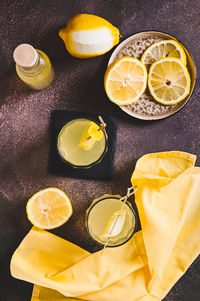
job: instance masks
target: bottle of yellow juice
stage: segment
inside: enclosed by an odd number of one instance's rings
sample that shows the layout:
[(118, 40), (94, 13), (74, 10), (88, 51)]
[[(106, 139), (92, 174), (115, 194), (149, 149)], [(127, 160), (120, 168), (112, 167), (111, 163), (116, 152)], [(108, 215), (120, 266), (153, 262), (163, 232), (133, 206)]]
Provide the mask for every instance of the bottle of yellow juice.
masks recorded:
[(21, 44), (14, 50), (13, 57), (16, 63), (16, 71), (20, 79), (27, 85), (33, 89), (37, 90), (41, 90), (47, 88), (52, 82), (54, 78), (54, 70), (48, 57), (42, 50), (34, 49), (31, 45), (27, 44)]

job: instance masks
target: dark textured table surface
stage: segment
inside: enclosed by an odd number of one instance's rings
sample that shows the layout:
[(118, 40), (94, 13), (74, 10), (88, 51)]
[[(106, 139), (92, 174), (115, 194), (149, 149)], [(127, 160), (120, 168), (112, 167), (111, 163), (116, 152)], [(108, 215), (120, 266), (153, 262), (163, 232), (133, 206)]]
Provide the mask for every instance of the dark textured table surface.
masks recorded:
[[(85, 212), (91, 200), (105, 193), (123, 194), (130, 185), (130, 179), (136, 160), (145, 153), (172, 150), (181, 150), (197, 154), (197, 164), (200, 164), (200, 126), (199, 122), (200, 106), (199, 98), (200, 90), (198, 81), (192, 97), (187, 105), (179, 112), (169, 118), (160, 121), (152, 122), (139, 121), (127, 115), (116, 106), (107, 100), (103, 86), (103, 77), (109, 57), (111, 53), (91, 59), (82, 60), (71, 57), (67, 52), (62, 41), (58, 36), (58, 30), (65, 26), (70, 17), (78, 13), (92, 13), (105, 18), (120, 29), (123, 39), (137, 32), (147, 30), (156, 30), (165, 32), (175, 36), (183, 42), (193, 55), (199, 72), (200, 8), (200, 0), (156, 0), (129, 1), (107, 0), (77, 0), (17, 0), (0, 0), (0, 142), (1, 149), (0, 172), (0, 266), (1, 291), (0, 301), (26, 301), (30, 300), (32, 285), (12, 278), (9, 272), (9, 263), (12, 254), (22, 239), (30, 229), (31, 225), (26, 218), (25, 207), (27, 199), (35, 192), (45, 187), (54, 186), (64, 190), (72, 201), (74, 213), (69, 222), (54, 232), (64, 238), (81, 246), (92, 252), (98, 249), (97, 245), (89, 238), (85, 228), (84, 221)], [(115, 160), (115, 174), (112, 182), (104, 182), (81, 180), (70, 178), (61, 178), (50, 175), (47, 171), (47, 166), (49, 146), (49, 124), (50, 112), (55, 109), (64, 109), (77, 111), (100, 112), (106, 112), (117, 118), (118, 122), (117, 144)], [(56, 75), (54, 83), (46, 90), (39, 92), (30, 91), (17, 77), (12, 56), (13, 49), (20, 43), (29, 43), (47, 53), (55, 67)], [(199, 257), (173, 288), (164, 301), (200, 301), (200, 261)]]

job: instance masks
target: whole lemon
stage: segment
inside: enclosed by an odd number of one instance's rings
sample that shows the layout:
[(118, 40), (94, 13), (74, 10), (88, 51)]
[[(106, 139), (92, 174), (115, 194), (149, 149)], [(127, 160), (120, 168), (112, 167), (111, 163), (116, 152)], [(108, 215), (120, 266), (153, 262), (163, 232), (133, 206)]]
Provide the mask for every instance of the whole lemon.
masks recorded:
[(59, 31), (59, 35), (63, 40), (68, 51), (72, 56), (80, 58), (88, 58), (98, 56), (103, 54), (107, 52), (114, 46), (119, 43), (119, 30), (115, 27), (109, 22), (102, 18), (95, 15), (87, 14), (77, 14), (70, 19), (66, 27)]

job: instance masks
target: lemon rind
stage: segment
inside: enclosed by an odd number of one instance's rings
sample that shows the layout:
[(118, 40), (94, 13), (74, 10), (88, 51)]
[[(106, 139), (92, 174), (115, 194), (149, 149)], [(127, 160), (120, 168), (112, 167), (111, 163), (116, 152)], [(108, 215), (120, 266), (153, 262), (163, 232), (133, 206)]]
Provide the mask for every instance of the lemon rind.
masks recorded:
[[(119, 43), (120, 33), (118, 28), (114, 26), (108, 21), (105, 19), (95, 15), (91, 14), (78, 14), (74, 16), (68, 21), (67, 27), (60, 29), (58, 34), (63, 41), (68, 52), (73, 56), (82, 59), (87, 58), (91, 58), (93, 57), (102, 55), (109, 51), (116, 45)], [(77, 50), (74, 44), (74, 40), (72, 36), (72, 33), (76, 31), (82, 31), (102, 29), (106, 27), (109, 31), (111, 35), (112, 39), (112, 45), (111, 45), (104, 50), (96, 52), (87, 52), (83, 53), (83, 52)]]

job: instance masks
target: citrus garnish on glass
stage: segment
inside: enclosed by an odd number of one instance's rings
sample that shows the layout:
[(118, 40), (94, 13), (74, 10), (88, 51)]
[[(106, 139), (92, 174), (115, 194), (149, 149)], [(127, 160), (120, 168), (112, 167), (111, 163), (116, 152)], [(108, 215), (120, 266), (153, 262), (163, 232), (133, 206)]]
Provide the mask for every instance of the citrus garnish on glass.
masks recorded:
[(94, 122), (92, 120), (85, 128), (81, 137), (81, 139), (79, 145), (81, 147), (86, 150), (90, 150), (93, 146), (96, 141), (99, 141), (103, 138), (103, 134), (102, 127), (101, 127)]
[(123, 226), (125, 221), (126, 211), (125, 209), (121, 209), (113, 213), (108, 222), (106, 226), (103, 234), (101, 235), (105, 238), (110, 238), (119, 235), (122, 230)]

